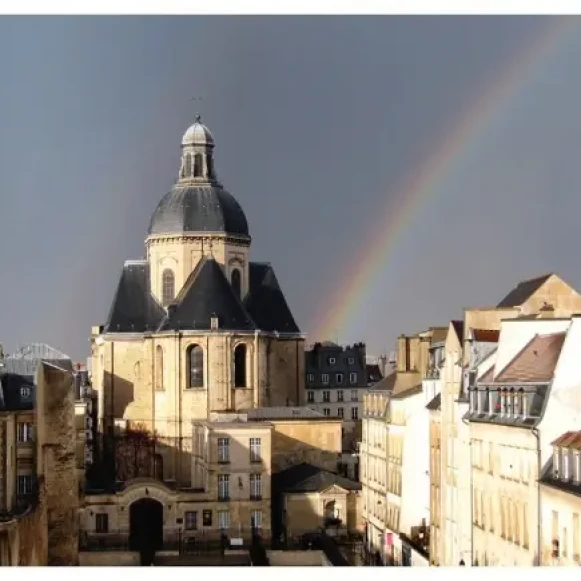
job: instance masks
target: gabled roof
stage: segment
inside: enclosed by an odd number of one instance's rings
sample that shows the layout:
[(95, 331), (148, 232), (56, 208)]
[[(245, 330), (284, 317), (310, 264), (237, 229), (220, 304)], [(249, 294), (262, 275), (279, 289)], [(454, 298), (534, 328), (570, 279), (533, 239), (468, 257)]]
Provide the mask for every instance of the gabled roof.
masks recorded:
[(547, 383), (551, 381), (565, 340), (566, 332), (534, 336), (525, 346), (505, 367), (495, 378), (494, 382), (505, 383)]
[(581, 431), (567, 431), (552, 442), (551, 441), (551, 446), (556, 446), (581, 451)]
[(459, 320), (453, 320), (452, 319), (451, 324), (457, 336), (460, 343), (463, 343), (464, 337), (464, 322)]
[(498, 303), (497, 308), (505, 308), (521, 306), (525, 302), (554, 274), (550, 273), (536, 278), (523, 281), (519, 283)]
[(482, 383), (490, 383), (493, 381), (494, 375), (495, 366), (493, 364), (489, 369), (478, 378), (477, 377), (477, 382)]
[(211, 330), (211, 318), (217, 315), (220, 330), (255, 330), (256, 326), (232, 287), (226, 278), (220, 265), (213, 259), (204, 256), (195, 270), (191, 274), (175, 302), (168, 311), (168, 315), (161, 325), (159, 330)]
[(290, 467), (276, 474), (276, 484), (279, 491), (289, 493), (306, 492), (321, 492), (335, 485), (349, 491), (361, 490), (362, 486), (361, 483), (353, 481), (337, 474), (307, 463), (303, 463)]
[(145, 260), (125, 263), (104, 330), (113, 333), (133, 332), (138, 333), (157, 330), (165, 315), (165, 311), (149, 292), (150, 286), (150, 280), (149, 265)]
[(271, 265), (267, 263), (256, 263), (250, 262), (249, 267), (250, 289), (244, 301), (244, 305), (256, 323), (259, 329), (266, 331), (277, 331), (283, 333), (301, 333), (289, 308)]
[(210, 330), (210, 317), (217, 315), (220, 329), (245, 331), (258, 329), (269, 332), (300, 333), (270, 265), (250, 263), (249, 292), (243, 304), (239, 299), (218, 263), (213, 258), (203, 258), (191, 274), (174, 302), (167, 311), (160, 305), (150, 292), (150, 274), (148, 261), (128, 261), (124, 266), (107, 321), (104, 327), (105, 333), (138, 333), (168, 330)]
[(397, 378), (397, 373), (395, 370), (391, 373), (369, 388), (373, 391), (388, 391), (392, 392), (394, 388)]
[(408, 397), (422, 393), (423, 389), (422, 383), (409, 386), (404, 386), (400, 389), (396, 389), (392, 394), (392, 399), (404, 399)]

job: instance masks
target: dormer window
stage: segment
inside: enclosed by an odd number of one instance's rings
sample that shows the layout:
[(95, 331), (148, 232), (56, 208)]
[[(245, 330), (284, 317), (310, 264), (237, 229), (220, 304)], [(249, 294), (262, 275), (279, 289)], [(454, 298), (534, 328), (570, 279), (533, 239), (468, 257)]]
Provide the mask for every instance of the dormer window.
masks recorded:
[(328, 360), (329, 365), (334, 365), (336, 362), (336, 358), (332, 357), (329, 357)]
[(573, 455), (573, 461), (574, 465), (573, 470), (573, 477), (575, 484), (581, 484), (581, 455), (580, 451), (575, 451)]
[(558, 447), (554, 447), (553, 452), (553, 478), (556, 478), (555, 479), (559, 478), (561, 465), (561, 458), (560, 451)]
[(565, 448), (561, 448), (561, 480), (568, 481), (570, 477), (570, 454), (569, 449)]
[(501, 409), (501, 415), (504, 416), (508, 414), (508, 400), (507, 396), (508, 396), (506, 389), (505, 389), (500, 392)]
[(511, 390), (513, 391), (512, 395), (513, 399), (513, 412), (516, 418), (522, 415), (522, 388), (517, 391)]
[(478, 392), (476, 388), (469, 387), (470, 395), (470, 406), (471, 410), (474, 414), (479, 412), (478, 407)]

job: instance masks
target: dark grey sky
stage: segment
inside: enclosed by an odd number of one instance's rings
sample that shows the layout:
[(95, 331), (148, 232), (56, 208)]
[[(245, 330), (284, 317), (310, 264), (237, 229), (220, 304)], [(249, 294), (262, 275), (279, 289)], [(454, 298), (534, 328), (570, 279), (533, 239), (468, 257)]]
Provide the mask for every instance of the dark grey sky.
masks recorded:
[[(551, 22), (547, 19), (520, 17), (190, 17), (5, 17), (0, 19), (0, 172), (2, 273), (0, 277), (0, 337), (9, 351), (24, 342), (45, 341), (79, 359), (87, 356), (90, 325), (104, 323), (124, 259), (141, 258), (150, 213), (177, 176), (180, 136), (194, 118), (192, 95), (202, 95), (201, 113), (217, 140), (216, 163), (220, 178), (245, 209), (253, 235), (252, 258), (271, 261), (301, 328), (308, 332), (374, 220), (396, 188), (437, 147), (462, 112), (492, 84), (515, 53), (534, 41)], [(413, 218), (374, 284), (337, 335), (342, 342), (365, 340), (374, 354), (391, 348), (396, 334), (416, 331), (460, 315), (462, 307), (494, 304), (517, 280), (554, 270), (581, 288), (578, 254), (581, 170), (581, 80), (581, 36), (575, 31), (482, 131), (425, 209)]]

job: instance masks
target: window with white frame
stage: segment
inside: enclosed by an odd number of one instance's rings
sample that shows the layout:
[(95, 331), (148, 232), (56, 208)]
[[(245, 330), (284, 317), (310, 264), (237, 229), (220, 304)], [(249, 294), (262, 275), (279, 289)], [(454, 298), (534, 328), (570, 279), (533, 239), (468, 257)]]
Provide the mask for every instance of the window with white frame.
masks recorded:
[(185, 529), (188, 530), (197, 530), (197, 512), (195, 511), (189, 511), (185, 513)]
[(24, 495), (28, 495), (32, 493), (32, 475), (19, 475), (17, 479), (17, 494), (20, 496)]
[(351, 401), (358, 401), (358, 391), (356, 390), (351, 390)]
[(329, 382), (329, 376), (327, 373), (323, 373), (321, 376), (321, 380), (323, 384), (327, 385)]
[(330, 402), (330, 391), (326, 390), (324, 391), (323, 392), (323, 402), (327, 403)]
[(356, 407), (352, 407), (351, 410), (351, 419), (354, 420), (358, 420), (358, 408)]
[(336, 383), (338, 384), (342, 384), (343, 382), (344, 377), (343, 373), (336, 373)]
[(357, 382), (357, 373), (351, 372), (349, 375), (349, 379), (351, 384), (356, 384)]
[(355, 359), (353, 357), (349, 357), (348, 359), (348, 363), (349, 365), (353, 365), (355, 363)]
[(313, 403), (315, 402), (314, 391), (310, 391), (310, 389), (307, 393), (307, 399), (308, 403)]
[(262, 460), (261, 447), (261, 438), (255, 438), (250, 438), (250, 462), (259, 462)]
[(324, 416), (330, 416), (330, 408), (323, 408), (323, 412)]
[(222, 463), (226, 463), (230, 462), (230, 438), (218, 438), (218, 462)]
[(256, 529), (261, 529), (263, 525), (262, 512), (261, 510), (252, 510), (251, 513), (251, 528)]
[(329, 365), (334, 365), (336, 362), (336, 358), (332, 357), (329, 357), (328, 360)]
[(307, 377), (308, 378), (308, 382), (312, 382), (311, 383), (315, 381), (315, 374), (311, 373), (309, 373)]
[(343, 402), (344, 400), (344, 395), (343, 390), (338, 390), (337, 393), (337, 401), (339, 402)]
[(230, 496), (229, 491), (229, 475), (225, 474), (219, 474), (218, 477), (218, 496), (219, 500), (228, 500)]
[(19, 422), (18, 425), (18, 433), (17, 435), (19, 443), (25, 443), (33, 441), (33, 424), (30, 422)]
[(220, 530), (226, 530), (230, 528), (230, 512), (227, 510), (222, 510), (218, 511), (218, 525)]
[(262, 498), (262, 481), (261, 474), (250, 474), (250, 498), (254, 500), (258, 500)]
[(574, 480), (577, 484), (581, 484), (581, 454), (579, 451), (575, 451), (574, 456), (574, 475), (573, 473)]

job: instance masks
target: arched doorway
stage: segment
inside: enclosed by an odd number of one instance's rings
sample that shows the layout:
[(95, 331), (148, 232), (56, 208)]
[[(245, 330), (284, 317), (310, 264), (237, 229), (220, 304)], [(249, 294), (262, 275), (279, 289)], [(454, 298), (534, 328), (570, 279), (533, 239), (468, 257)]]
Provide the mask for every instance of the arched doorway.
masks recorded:
[(140, 553), (142, 565), (152, 565), (156, 551), (162, 549), (163, 539), (163, 505), (157, 500), (150, 498), (144, 498), (133, 502), (130, 506), (130, 549)]

